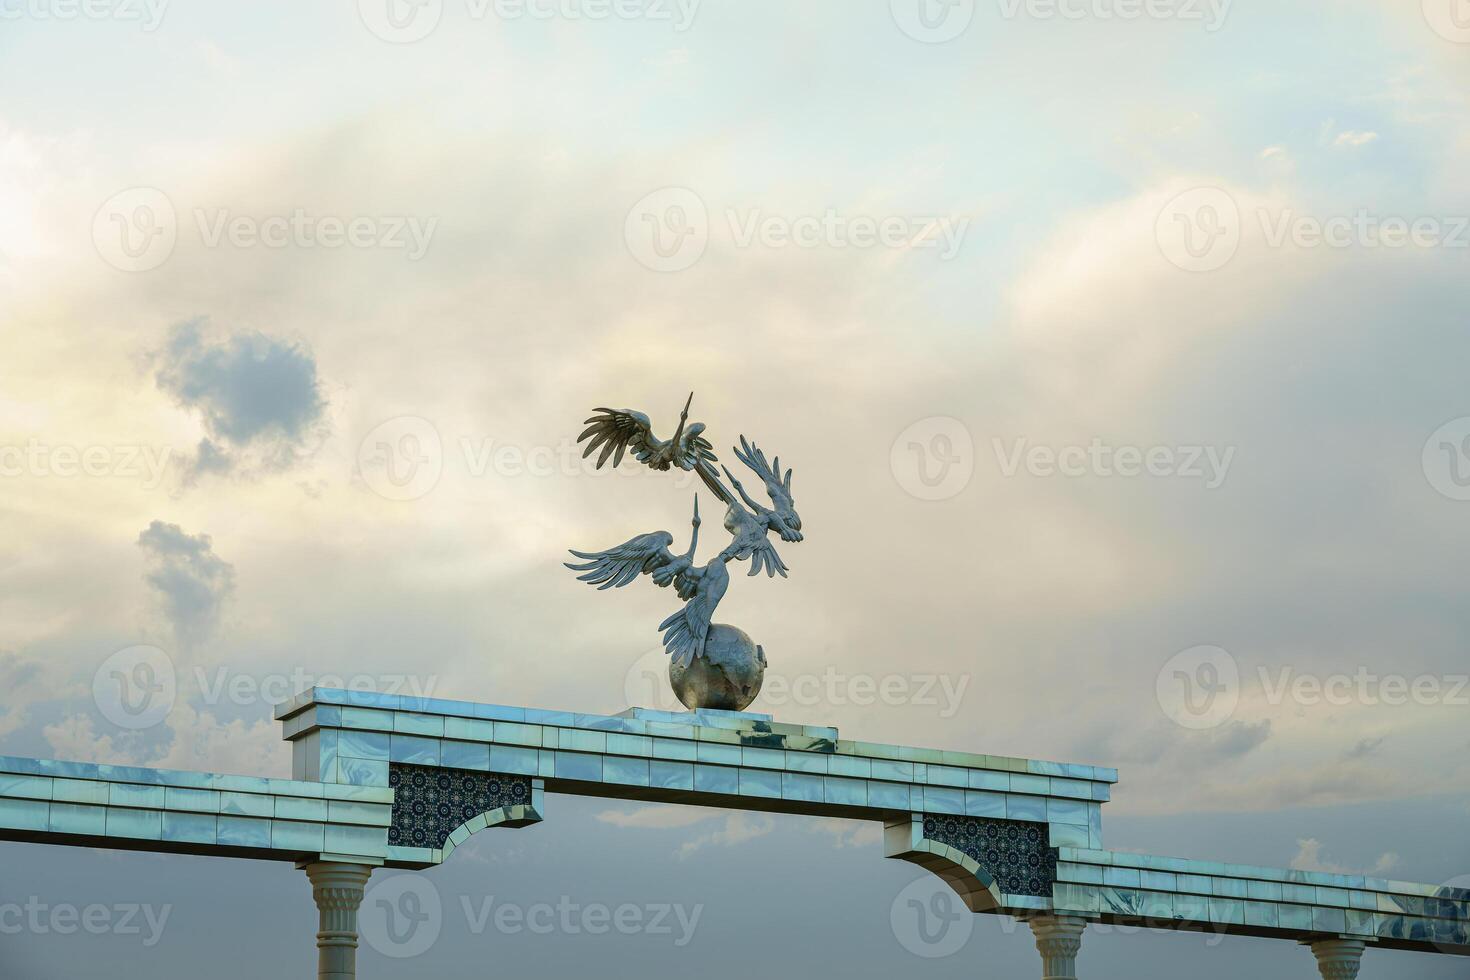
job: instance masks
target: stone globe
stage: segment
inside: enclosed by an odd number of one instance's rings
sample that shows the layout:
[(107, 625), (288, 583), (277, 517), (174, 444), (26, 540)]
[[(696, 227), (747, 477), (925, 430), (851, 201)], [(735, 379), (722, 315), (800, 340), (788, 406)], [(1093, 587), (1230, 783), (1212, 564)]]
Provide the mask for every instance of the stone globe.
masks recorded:
[(744, 631), (726, 624), (714, 624), (709, 628), (703, 653), (685, 667), (670, 664), (670, 682), (677, 697), (690, 710), (708, 709), (743, 711), (755, 700), (761, 689), (766, 661), (762, 647), (754, 643)]

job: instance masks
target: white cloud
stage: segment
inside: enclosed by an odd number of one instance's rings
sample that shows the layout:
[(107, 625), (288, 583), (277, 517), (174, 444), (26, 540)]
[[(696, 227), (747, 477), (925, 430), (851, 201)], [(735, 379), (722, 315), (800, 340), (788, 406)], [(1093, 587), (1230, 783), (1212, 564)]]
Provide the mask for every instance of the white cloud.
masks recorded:
[(55, 724), (43, 727), (43, 734), (55, 758), (62, 760), (108, 764), (136, 764), (136, 760), (120, 752), (110, 735), (96, 735), (91, 717), (79, 714), (70, 716)]
[(768, 816), (736, 812), (725, 817), (724, 828), (683, 843), (677, 853), (680, 860), (686, 859), (705, 847), (729, 847), (770, 834), (774, 828), (774, 823)]
[(629, 810), (606, 810), (595, 815), (598, 821), (620, 827), (652, 829), (667, 829), (687, 827), (719, 817), (721, 811), (661, 804), (644, 806)]
[(838, 849), (871, 847), (882, 842), (883, 836), (883, 824), (873, 821), (863, 821), (834, 818), (820, 818), (804, 822), (803, 827), (812, 832), (830, 836), (833, 846)]
[(1379, 133), (1369, 131), (1347, 130), (1338, 134), (1332, 144), (1337, 148), (1358, 148), (1379, 140)]
[[(1292, 870), (1321, 872), (1336, 874), (1360, 874), (1365, 873), (1363, 869), (1354, 869), (1326, 860), (1323, 855), (1323, 845), (1316, 838), (1298, 840), (1298, 852), (1289, 865)], [(1396, 853), (1388, 852), (1381, 855), (1366, 873), (1378, 876), (1389, 874), (1398, 866), (1400, 859)]]

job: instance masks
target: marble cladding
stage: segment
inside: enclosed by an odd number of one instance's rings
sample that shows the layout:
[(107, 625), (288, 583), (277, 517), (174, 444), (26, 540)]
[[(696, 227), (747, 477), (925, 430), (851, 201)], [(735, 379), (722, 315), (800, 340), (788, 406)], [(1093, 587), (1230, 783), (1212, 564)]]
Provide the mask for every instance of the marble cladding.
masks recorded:
[(195, 851), (284, 860), (328, 854), (380, 864), (386, 856), (386, 835), (391, 816), (392, 791), (378, 787), (0, 757), (0, 837), (26, 839), (65, 838), (157, 850)]

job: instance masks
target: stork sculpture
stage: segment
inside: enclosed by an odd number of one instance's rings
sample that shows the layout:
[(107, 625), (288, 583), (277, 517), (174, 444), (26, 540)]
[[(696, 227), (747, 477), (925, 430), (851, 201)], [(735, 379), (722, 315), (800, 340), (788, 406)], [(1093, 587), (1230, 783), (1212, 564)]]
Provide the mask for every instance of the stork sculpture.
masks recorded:
[(677, 695), (687, 707), (743, 710), (758, 693), (765, 664), (764, 650), (736, 627), (713, 623), (713, 616), (729, 585), (729, 562), (750, 560), (749, 576), (786, 577), (788, 569), (769, 538), (773, 530), (784, 542), (802, 541), (801, 520), (793, 505), (791, 469), (782, 473), (779, 456), (768, 462), (765, 453), (742, 434), (733, 455), (764, 483), (770, 506), (754, 500), (728, 467), (720, 466), (731, 485), (727, 488), (714, 466), (718, 461), (700, 423), (687, 424), (692, 392), (672, 438), (664, 440), (654, 436), (648, 415), (628, 409), (598, 408), (578, 442), (590, 440), (583, 458), (599, 450), (598, 469), (610, 459), (615, 468), (627, 454), (656, 470), (692, 470), (726, 508), (723, 524), (732, 541), (702, 566), (696, 562), (700, 517), (696, 493), (689, 549), (682, 555), (672, 553), (673, 535), (664, 530), (641, 534), (613, 548), (595, 552), (571, 551), (580, 562), (566, 564), (583, 581), (602, 589), (621, 588), (646, 573), (660, 588), (672, 585), (684, 605), (658, 625), (670, 660), (670, 676)]

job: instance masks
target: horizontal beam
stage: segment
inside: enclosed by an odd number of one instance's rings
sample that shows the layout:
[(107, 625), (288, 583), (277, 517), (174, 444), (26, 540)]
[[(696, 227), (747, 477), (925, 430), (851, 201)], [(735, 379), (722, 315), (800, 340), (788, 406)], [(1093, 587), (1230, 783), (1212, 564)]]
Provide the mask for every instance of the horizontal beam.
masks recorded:
[(0, 757), (0, 839), (58, 844), (288, 861), (335, 859), (381, 864), (386, 856), (387, 829), (392, 819), (392, 791), (385, 788), (67, 762)]

